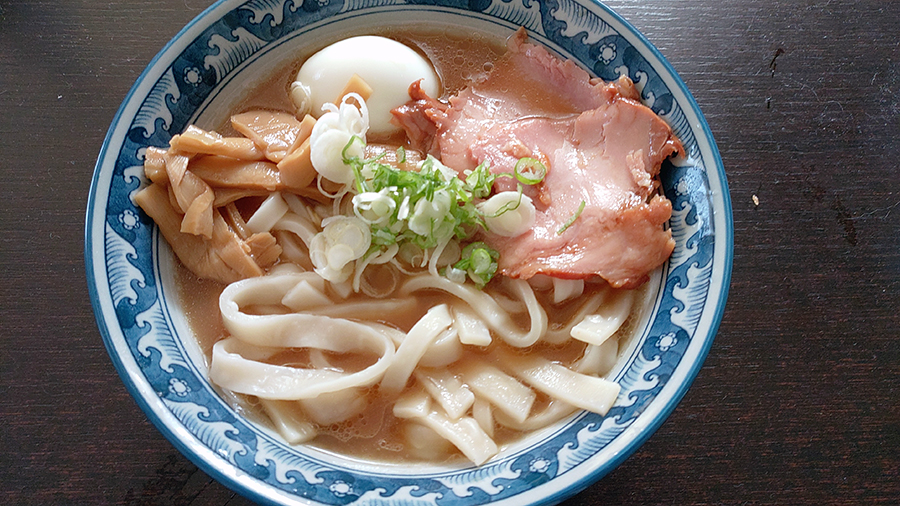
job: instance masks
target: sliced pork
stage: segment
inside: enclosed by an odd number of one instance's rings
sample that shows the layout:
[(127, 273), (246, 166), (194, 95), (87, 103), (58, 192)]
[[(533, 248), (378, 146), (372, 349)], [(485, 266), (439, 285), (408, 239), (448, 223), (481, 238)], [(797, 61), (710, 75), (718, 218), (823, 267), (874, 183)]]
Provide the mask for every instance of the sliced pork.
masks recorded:
[(409, 87), (408, 92), (412, 100), (406, 104), (391, 111), (393, 116), (392, 121), (403, 128), (412, 147), (420, 151), (437, 156), (441, 155), (437, 137), (438, 121), (445, 118), (448, 107), (434, 98), (427, 95), (421, 88), (421, 80), (413, 83)]
[[(520, 31), (508, 42), (508, 50), (487, 76), (450, 99), (448, 106), (417, 94), (406, 109), (394, 112), (398, 122), (409, 132), (414, 125), (413, 146), (439, 154), (443, 163), (461, 172), (488, 161), (493, 173), (510, 172), (521, 157), (540, 159), (549, 168), (545, 181), (529, 191), (538, 208), (534, 228), (518, 237), (506, 238), (487, 233), (485, 239), (500, 252), (500, 270), (507, 276), (526, 279), (538, 274), (574, 279), (601, 276), (616, 287), (636, 287), (646, 281), (650, 272), (667, 260), (675, 245), (664, 225), (671, 215), (671, 202), (657, 193), (659, 168), (665, 159), (683, 149), (665, 122), (637, 100), (640, 96), (627, 76), (612, 84), (593, 79), (572, 62), (559, 60), (540, 47), (527, 43), (524, 31)], [(496, 190), (508, 189), (515, 184), (503, 177)]]

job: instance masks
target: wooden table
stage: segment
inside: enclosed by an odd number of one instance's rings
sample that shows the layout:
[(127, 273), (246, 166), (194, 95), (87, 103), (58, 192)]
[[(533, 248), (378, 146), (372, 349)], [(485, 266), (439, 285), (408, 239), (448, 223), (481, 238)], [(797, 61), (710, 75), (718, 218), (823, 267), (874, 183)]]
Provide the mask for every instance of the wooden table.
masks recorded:
[[(900, 2), (893, 0), (780, 1), (776, 0), (618, 0), (606, 2), (642, 31), (681, 74), (706, 115), (724, 159), (734, 207), (735, 240), (734, 273), (727, 309), (716, 342), (693, 387), (667, 422), (625, 464), (565, 504), (900, 504), (900, 114)], [(114, 113), (137, 76), (160, 48), (207, 5), (202, 0), (81, 0), (59, 1), (21, 0), (0, 3), (0, 104), (2, 284), (0, 307), (0, 504), (84, 504), (237, 505), (249, 503), (199, 471), (159, 434), (130, 398), (104, 350), (87, 295), (82, 251), (84, 210), (95, 159)]]

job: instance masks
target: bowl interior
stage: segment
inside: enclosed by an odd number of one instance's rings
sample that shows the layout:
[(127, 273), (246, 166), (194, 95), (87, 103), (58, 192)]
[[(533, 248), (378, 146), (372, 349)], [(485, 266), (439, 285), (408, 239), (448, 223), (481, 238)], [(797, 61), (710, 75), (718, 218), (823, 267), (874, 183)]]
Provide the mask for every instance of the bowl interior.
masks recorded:
[[(259, 502), (342, 504), (355, 500), (401, 504), (479, 504), (489, 500), (512, 504), (551, 503), (572, 494), (615, 467), (655, 430), (683, 395), (707, 354), (723, 310), (731, 269), (731, 214), (724, 172), (711, 134), (688, 90), (663, 58), (641, 35), (605, 7), (588, 2), (529, 1), (493, 4), (436, 2), (425, 5), (392, 5), (388, 2), (319, 3), (316, 8), (295, 5), (292, 0), (258, 0), (247, 2), (218, 2), (187, 27), (152, 61), (125, 101), (109, 131), (95, 171), (86, 220), (86, 260), (92, 300), (105, 344), (126, 385), (154, 424), (189, 458), (227, 485)], [(292, 448), (266, 428), (244, 419), (223, 401), (206, 379), (206, 362), (194, 341), (174, 289), (174, 257), (149, 220), (132, 203), (130, 197), (142, 184), (142, 155), (147, 146), (167, 146), (169, 138), (193, 122), (207, 128), (223, 124), (249, 88), (329, 41), (390, 26), (421, 25), (504, 36), (525, 25), (532, 40), (608, 80), (627, 73), (637, 84), (646, 103), (669, 122), (685, 146), (688, 155), (664, 166), (663, 187), (674, 208), (670, 225), (677, 247), (670, 261), (653, 276), (638, 331), (611, 375), (623, 387), (618, 402), (605, 417), (583, 412), (523, 439), (480, 468), (435, 465), (410, 467), (348, 459), (306, 447)]]

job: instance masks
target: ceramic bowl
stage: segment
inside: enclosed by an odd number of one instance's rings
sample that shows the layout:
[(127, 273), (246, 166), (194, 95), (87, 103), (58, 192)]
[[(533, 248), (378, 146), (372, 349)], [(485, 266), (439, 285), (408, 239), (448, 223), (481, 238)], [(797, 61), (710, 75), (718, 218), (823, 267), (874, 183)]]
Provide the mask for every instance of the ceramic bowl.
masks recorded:
[[(724, 308), (731, 273), (732, 243), (731, 209), (723, 167), (708, 126), (688, 90), (667, 61), (638, 31), (604, 5), (588, 0), (264, 0), (219, 1), (191, 22), (159, 53), (135, 83), (111, 125), (96, 166), (87, 210), (85, 256), (93, 308), (107, 349), (125, 384), (152, 422), (183, 453), (211, 476), (252, 500), (269, 504), (322, 504), (471, 505), (487, 503), (513, 505), (554, 503), (574, 494), (613, 469), (646, 440), (674, 408), (697, 373), (711, 345)], [(652, 307), (646, 310), (635, 337), (610, 376), (621, 385), (621, 396), (606, 416), (579, 413), (510, 447), (481, 467), (437, 465), (404, 466), (342, 458), (305, 447), (290, 447), (269, 430), (246, 419), (224, 402), (207, 380), (205, 360), (194, 342), (174, 290), (174, 258), (153, 224), (129, 198), (143, 183), (142, 157), (147, 146), (162, 146), (191, 123), (217, 124), (230, 114), (229, 106), (250, 83), (284, 65), (303, 49), (318, 45), (317, 41), (407, 23), (506, 37), (524, 25), (532, 41), (561, 56), (574, 59), (592, 74), (611, 81), (624, 73), (634, 79), (646, 103), (672, 126), (688, 155), (663, 166), (663, 187), (675, 210), (669, 225), (677, 244), (673, 255), (651, 282)]]

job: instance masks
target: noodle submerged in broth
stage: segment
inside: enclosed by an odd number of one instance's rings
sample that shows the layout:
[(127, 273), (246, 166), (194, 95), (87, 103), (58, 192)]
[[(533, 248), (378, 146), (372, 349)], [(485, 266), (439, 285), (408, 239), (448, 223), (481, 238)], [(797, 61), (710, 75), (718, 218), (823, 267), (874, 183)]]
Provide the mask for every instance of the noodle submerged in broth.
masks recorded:
[[(275, 100), (271, 109), (243, 109), (232, 117), (228, 137), (192, 126), (172, 140), (168, 149), (148, 148), (144, 171), (152, 184), (134, 196), (137, 204), (154, 220), (183, 265), (177, 275), (187, 315), (210, 362), (210, 379), (240, 411), (271, 426), (290, 444), (310, 443), (328, 451), (372, 459), (439, 462), (462, 456), (479, 466), (517, 439), (582, 409), (605, 414), (618, 397), (619, 385), (606, 379), (645, 304), (646, 290), (635, 289), (669, 256), (671, 237), (663, 226), (672, 207), (657, 191), (659, 163), (681, 148), (666, 126), (641, 104), (629, 80), (605, 84), (527, 42), (520, 30), (505, 50), (484, 40), (435, 43), (435, 34), (411, 32), (389, 34), (414, 49), (396, 57), (426, 62), (421, 79), (439, 75), (443, 93), (425, 89), (418, 75), (404, 78), (408, 93), (389, 103), (393, 124), (371, 135), (368, 102), (385, 96), (383, 78), (351, 63), (346, 87), (319, 111), (309, 110), (310, 97), (323, 95), (311, 82), (274, 80), (263, 96), (287, 93), (289, 100)], [(623, 116), (633, 118), (627, 145), (607, 145), (585, 136), (615, 137)], [(527, 96), (546, 79), (559, 79), (560, 99)], [(527, 72), (520, 89), (498, 84)], [(586, 165), (564, 160), (595, 160)], [(297, 77), (315, 74), (302, 68)]]

